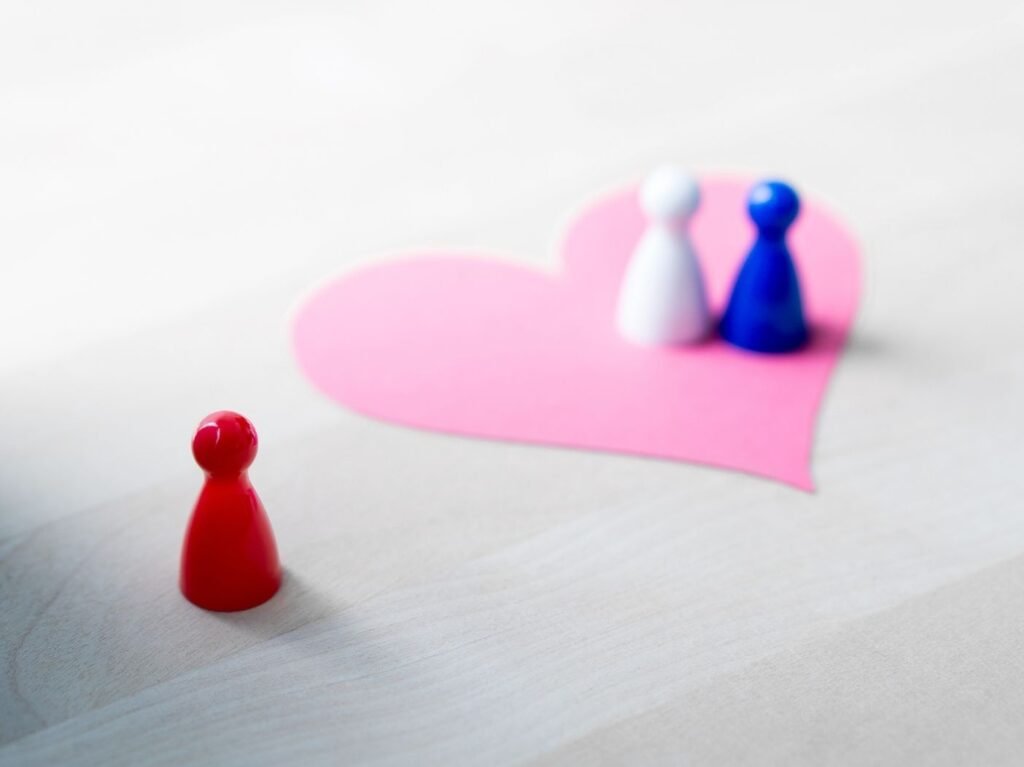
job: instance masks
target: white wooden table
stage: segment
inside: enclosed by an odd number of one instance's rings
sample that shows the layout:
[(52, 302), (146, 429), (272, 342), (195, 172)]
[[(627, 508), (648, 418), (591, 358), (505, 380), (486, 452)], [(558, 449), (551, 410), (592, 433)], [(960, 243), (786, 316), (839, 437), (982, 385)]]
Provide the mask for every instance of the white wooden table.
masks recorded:
[[(0, 736), (0, 764), (19, 764), (1019, 764), (1024, 753), (1024, 152), (1024, 11), (1012, 0), (957, 2), (766, 3), (548, 2), (543, 3), (101, 3), (9, 4), (0, 9)], [(476, 248), (554, 267), (559, 233), (581, 203), (670, 159), (702, 171), (782, 174), (841, 213), (863, 241), (868, 280), (854, 335), (827, 394), (813, 455), (817, 494), (699, 466), (442, 437), (366, 421), (319, 397), (297, 371), (288, 346), (288, 315), (311, 285), (351, 265), (409, 247)], [(288, 575), (281, 594), (262, 608), (236, 615), (206, 614), (183, 601), (175, 586), (181, 534), (201, 479), (187, 448), (198, 418), (226, 406), (254, 419), (263, 444), (252, 474), (274, 523)]]

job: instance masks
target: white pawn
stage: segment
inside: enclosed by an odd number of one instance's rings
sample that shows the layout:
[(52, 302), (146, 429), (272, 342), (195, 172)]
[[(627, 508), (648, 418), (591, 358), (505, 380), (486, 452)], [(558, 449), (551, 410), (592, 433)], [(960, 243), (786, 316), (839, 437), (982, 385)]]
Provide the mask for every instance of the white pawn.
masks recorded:
[(696, 343), (706, 337), (711, 326), (702, 275), (688, 232), (689, 221), (699, 204), (699, 188), (694, 178), (679, 168), (667, 166), (658, 169), (646, 178), (640, 193), (640, 203), (649, 220), (648, 227), (633, 253), (619, 294), (617, 324), (620, 334), (634, 343), (653, 346)]

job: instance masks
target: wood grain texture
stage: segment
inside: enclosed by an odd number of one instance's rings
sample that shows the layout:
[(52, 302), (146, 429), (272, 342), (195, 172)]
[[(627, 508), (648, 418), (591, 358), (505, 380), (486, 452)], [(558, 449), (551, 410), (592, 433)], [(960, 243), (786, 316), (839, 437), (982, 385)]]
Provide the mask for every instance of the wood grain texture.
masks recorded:
[[(792, 0), (756, 10), (730, 3), (668, 9), (657, 3), (523, 3), (501, 11), (462, 2), (338, 9), (270, 3), (120, 14), (17, 16), (0, 25), (0, 57), (19, 54), (27, 67), (0, 69), (0, 198), (10, 215), (1, 230), (0, 318), (9, 329), (0, 381), (0, 764), (717, 764), (1011, 764), (1023, 748), (1020, 642), (1024, 563), (1021, 307), (1024, 176), (1024, 17), (1012, 2), (864, 4), (844, 12)], [(552, 267), (561, 225), (585, 199), (668, 158), (705, 169), (785, 174), (838, 210), (862, 239), (866, 262), (865, 303), (824, 405), (814, 452), (815, 495), (741, 475), (666, 462), (450, 438), (377, 424), (337, 409), (303, 382), (288, 351), (288, 312), (318, 278), (411, 245), (470, 247)], [(178, 546), (200, 479), (186, 449), (195, 421), (220, 406), (246, 412), (262, 434), (253, 478), (274, 523), (287, 575), (281, 596), (249, 613), (219, 616), (191, 608), (176, 591)]]
[(1020, 761), (1019, 722), (1024, 711), (1024, 667), (1018, 650), (1024, 638), (1018, 617), (1024, 600), (1024, 559), (1018, 557), (843, 629), (805, 646), (796, 647), (717, 680), (715, 684), (597, 732), (542, 757), (533, 764), (710, 763), (751, 764), (828, 764), (901, 763), (1014, 765)]

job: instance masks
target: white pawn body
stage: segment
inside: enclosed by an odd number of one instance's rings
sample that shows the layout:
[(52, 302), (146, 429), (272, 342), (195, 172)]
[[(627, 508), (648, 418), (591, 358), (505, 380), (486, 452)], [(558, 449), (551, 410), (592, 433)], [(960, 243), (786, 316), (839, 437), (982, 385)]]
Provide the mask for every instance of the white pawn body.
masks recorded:
[(699, 204), (699, 188), (692, 176), (674, 167), (664, 167), (651, 174), (644, 183), (640, 195), (641, 206), (649, 219), (648, 227), (633, 253), (620, 292), (617, 311), (617, 324), (620, 334), (630, 341), (642, 345), (656, 346), (697, 343), (708, 335), (711, 323), (701, 271), (688, 232), (689, 220)]

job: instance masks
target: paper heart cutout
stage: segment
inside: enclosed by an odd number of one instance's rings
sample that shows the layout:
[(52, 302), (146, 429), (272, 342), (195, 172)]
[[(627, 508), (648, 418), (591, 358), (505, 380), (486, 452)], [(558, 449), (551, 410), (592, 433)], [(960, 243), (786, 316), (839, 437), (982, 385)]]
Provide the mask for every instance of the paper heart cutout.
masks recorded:
[[(478, 437), (591, 449), (698, 462), (757, 474), (812, 490), (809, 460), (817, 409), (857, 308), (860, 279), (857, 245), (838, 222), (808, 200), (788, 239), (801, 277), (806, 313), (813, 330), (812, 342), (798, 353), (774, 356), (741, 351), (716, 338), (694, 347), (651, 349), (634, 346), (619, 337), (614, 325), (616, 299), (623, 271), (646, 224), (632, 188), (598, 201), (577, 220), (564, 243), (565, 271), (553, 274), (494, 259), (444, 253), (423, 254), (358, 269), (323, 286), (300, 309), (294, 325), (294, 347), (304, 373), (327, 395), (358, 412), (404, 425)], [(702, 204), (693, 221), (693, 238), (704, 270), (711, 308), (720, 314), (733, 279), (755, 235), (745, 212), (749, 181), (713, 178), (702, 180)]]

